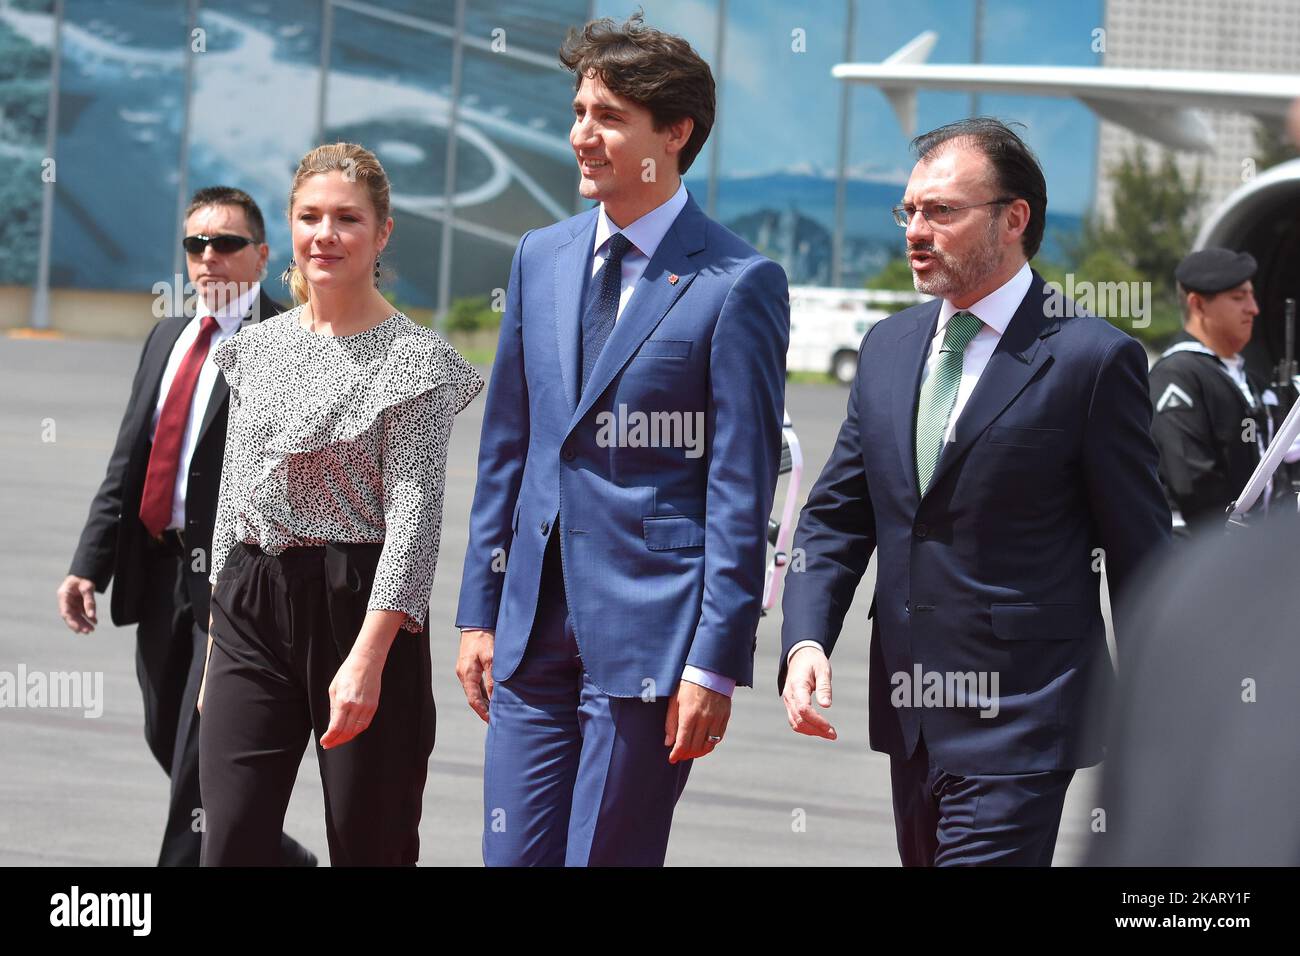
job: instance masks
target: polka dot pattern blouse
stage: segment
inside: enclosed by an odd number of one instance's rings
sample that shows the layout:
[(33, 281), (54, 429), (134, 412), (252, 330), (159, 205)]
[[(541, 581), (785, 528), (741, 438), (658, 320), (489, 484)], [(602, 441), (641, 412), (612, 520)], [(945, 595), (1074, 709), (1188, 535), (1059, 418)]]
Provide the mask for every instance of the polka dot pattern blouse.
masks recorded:
[(212, 550), (210, 581), (214, 584), (235, 541), (254, 543), (273, 556), (291, 547), (320, 545), (327, 542), (384, 543), (367, 609), (404, 611), (403, 628), (418, 634), (424, 627), (438, 557), (447, 451), (453, 420), (483, 388), (483, 377), (440, 336), (398, 312), (371, 329), (349, 336), (323, 336), (300, 325), (301, 306), (243, 328), (212, 353), (230, 388), (229, 422)]

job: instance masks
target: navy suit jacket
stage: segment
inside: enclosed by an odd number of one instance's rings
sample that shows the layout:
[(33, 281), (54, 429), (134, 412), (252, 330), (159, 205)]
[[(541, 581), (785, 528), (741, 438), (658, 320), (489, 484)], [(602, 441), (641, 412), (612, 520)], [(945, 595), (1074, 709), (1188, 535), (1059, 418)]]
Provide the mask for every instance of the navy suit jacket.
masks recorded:
[[(870, 739), (872, 748), (899, 757), (912, 756), (921, 735), (936, 764), (952, 773), (1015, 773), (1084, 767), (1101, 760), (1104, 731), (1091, 708), (1104, 707), (1114, 681), (1100, 608), (1099, 571), (1103, 563), (1113, 602), (1170, 535), (1170, 514), (1158, 481), (1144, 350), (1136, 340), (1051, 291), (1036, 273), (944, 447), (927, 493), (919, 496), (915, 462), (915, 424), (920, 378), (942, 305), (937, 300), (911, 307), (875, 325), (863, 341), (846, 417), (831, 456), (802, 510), (794, 545), (806, 570), (787, 574), (779, 687), (784, 684), (786, 654), (799, 640), (818, 640), (830, 654), (873, 550), (878, 552), (870, 658)], [(985, 674), (988, 689), (997, 673), (997, 707), (925, 707), (895, 692), (915, 685), (919, 674)]]
[[(766, 531), (779, 465), (789, 322), (788, 290), (784, 270), (705, 215), (690, 198), (647, 266), (591, 373), (586, 390), (579, 395), (581, 313), (590, 276), (598, 209), (526, 234), (515, 253), (480, 441), (478, 474), (456, 624), (495, 630), (494, 678), (508, 680), (522, 660), (534, 619), (546, 545), (551, 533), (559, 535), (569, 612), (586, 671), (600, 689), (616, 698), (672, 694), (688, 662), (750, 686), (765, 567)], [(648, 431), (635, 432), (638, 415), (655, 418), (660, 448)], [(703, 444), (682, 448), (687, 420)]]

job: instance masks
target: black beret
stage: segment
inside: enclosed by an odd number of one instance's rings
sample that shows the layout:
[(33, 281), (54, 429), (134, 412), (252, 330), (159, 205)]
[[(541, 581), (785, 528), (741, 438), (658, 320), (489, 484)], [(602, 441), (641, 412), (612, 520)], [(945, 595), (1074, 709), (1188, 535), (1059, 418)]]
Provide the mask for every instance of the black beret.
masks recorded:
[(1209, 294), (1217, 293), (1232, 288), (1253, 277), (1257, 268), (1256, 260), (1249, 253), (1237, 252), (1222, 248), (1208, 248), (1191, 253), (1183, 259), (1174, 273), (1178, 281), (1187, 291)]

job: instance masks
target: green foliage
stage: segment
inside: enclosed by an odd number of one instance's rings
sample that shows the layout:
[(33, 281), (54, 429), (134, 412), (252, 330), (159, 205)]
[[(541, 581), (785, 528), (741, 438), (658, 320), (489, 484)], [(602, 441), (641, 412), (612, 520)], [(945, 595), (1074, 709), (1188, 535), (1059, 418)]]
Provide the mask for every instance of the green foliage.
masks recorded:
[(35, 46), (9, 29), (6, 25), (0, 23), (0, 129), (6, 142), (43, 143), (48, 102), (51, 61), (49, 51)]
[(1131, 334), (1154, 347), (1164, 347), (1183, 329), (1183, 319), (1180, 306), (1167, 300), (1157, 299), (1153, 304), (1150, 325), (1144, 329), (1130, 329)]
[[(900, 257), (889, 261), (881, 271), (865, 283), (865, 288), (869, 290), (915, 292), (915, 287), (909, 262), (906, 258)], [(880, 301), (873, 304), (873, 308), (890, 313), (900, 311), (914, 304), (910, 299), (904, 299), (894, 302)]]
[(1254, 157), (1256, 174), (1284, 162), (1300, 157), (1300, 153), (1281, 124), (1273, 125), (1257, 120), (1255, 131), (1255, 144)]
[(43, 183), (41, 162), (45, 139), (51, 62), (49, 51), (35, 46), (0, 22), (0, 141), (8, 147), (6, 175), (0, 181), (0, 285), (25, 285), (35, 281), (43, 188), (54, 188)]
[(1148, 161), (1146, 149), (1139, 143), (1111, 172), (1114, 181), (1113, 216), (1109, 223), (1089, 215), (1078, 237), (1063, 237), (1060, 243), (1068, 261), (1061, 266), (1035, 264), (1042, 274), (1066, 286), (1065, 275), (1071, 273), (1076, 287), (1083, 283), (1151, 283), (1150, 324), (1144, 328), (1133, 328), (1131, 317), (1109, 316), (1119, 328), (1156, 347), (1165, 342), (1181, 329), (1181, 315), (1177, 300), (1174, 269), (1193, 247), (1198, 226), (1198, 212), (1204, 197), (1200, 167), (1190, 179), (1184, 177), (1168, 153), (1158, 161)]
[(490, 298), (486, 295), (455, 299), (449, 310), (446, 326), (448, 331), (467, 332), (498, 329), (501, 321), (501, 313), (494, 311), (490, 305)]
[(914, 286), (911, 268), (906, 258), (899, 257), (889, 261), (879, 273), (866, 282), (866, 288), (870, 290), (906, 291), (914, 291)]
[(1145, 278), (1172, 296), (1175, 290), (1174, 269), (1193, 247), (1198, 223), (1197, 213), (1203, 199), (1202, 176), (1199, 166), (1190, 183), (1186, 182), (1169, 154), (1165, 154), (1159, 165), (1148, 164), (1144, 147), (1139, 144), (1112, 172), (1115, 181), (1113, 222), (1109, 227), (1090, 220), (1085, 230), (1085, 250), (1089, 255), (1097, 248), (1109, 248)]
[[(1147, 310), (1143, 318), (1150, 323), (1140, 328), (1134, 325), (1138, 303), (1131, 297), (1136, 294), (1146, 297), (1148, 280), (1110, 248), (1095, 247), (1083, 253), (1083, 258), (1073, 267), (1054, 262), (1036, 261), (1032, 264), (1047, 282), (1053, 284), (1090, 312), (1104, 317), (1129, 334), (1155, 347), (1172, 339), (1182, 328), (1181, 312), (1175, 299), (1160, 292), (1153, 281), (1150, 285), (1150, 298), (1140, 303)], [(1111, 314), (1114, 303), (1106, 292), (1117, 284), (1124, 285), (1129, 298), (1126, 314)]]
[(1074, 270), (1076, 277), (1076, 283), (1080, 280), (1095, 284), (1110, 282), (1133, 283), (1144, 281), (1144, 275), (1122, 258), (1112, 247), (1093, 247), (1078, 263)]
[(42, 173), (41, 164), (34, 159), (16, 158), (9, 161), (9, 175), (0, 178), (0, 249), (5, 253), (0, 258), (0, 285), (26, 285), (35, 282), (40, 232)]

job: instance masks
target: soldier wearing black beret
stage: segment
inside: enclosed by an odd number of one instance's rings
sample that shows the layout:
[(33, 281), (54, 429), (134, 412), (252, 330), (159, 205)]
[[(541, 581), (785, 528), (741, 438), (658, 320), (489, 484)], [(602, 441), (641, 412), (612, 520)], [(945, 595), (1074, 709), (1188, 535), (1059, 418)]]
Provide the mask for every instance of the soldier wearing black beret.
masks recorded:
[[(1266, 382), (1247, 368), (1240, 351), (1250, 340), (1258, 309), (1252, 284), (1257, 265), (1251, 254), (1211, 247), (1188, 255), (1175, 270), (1184, 319), (1184, 332), (1149, 371), (1153, 410), (1152, 434), (1160, 454), (1159, 475), (1174, 516), (1174, 533), (1182, 537), (1202, 527), (1223, 527), (1226, 508), (1236, 499), (1260, 460), (1272, 436), (1277, 399)], [(1300, 457), (1300, 446), (1287, 455), (1288, 462)], [(1270, 490), (1256, 507), (1267, 507)]]

